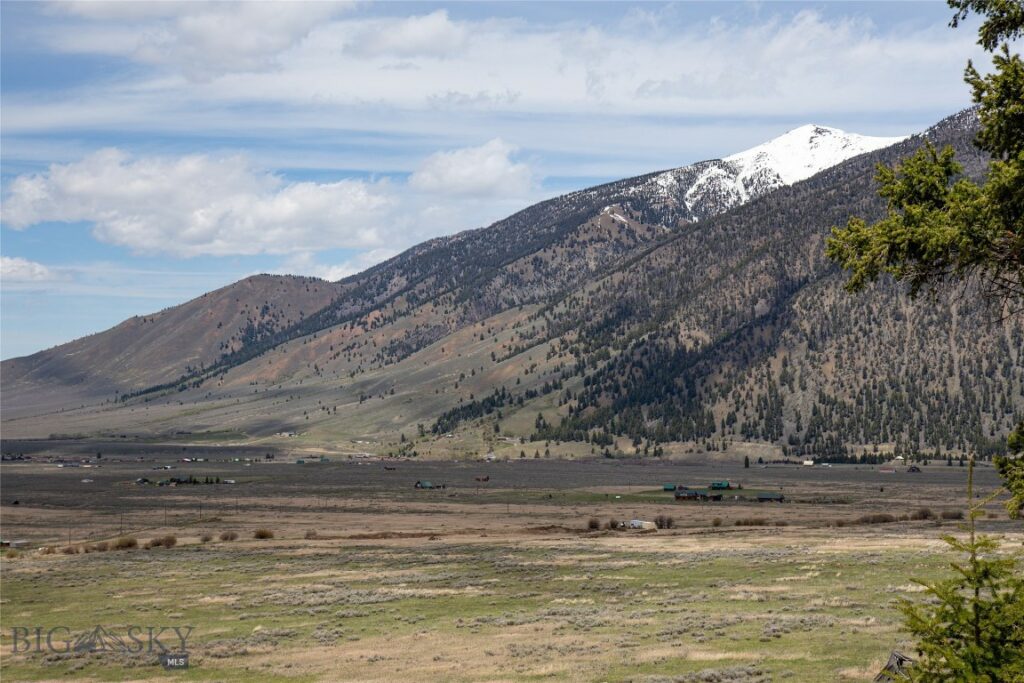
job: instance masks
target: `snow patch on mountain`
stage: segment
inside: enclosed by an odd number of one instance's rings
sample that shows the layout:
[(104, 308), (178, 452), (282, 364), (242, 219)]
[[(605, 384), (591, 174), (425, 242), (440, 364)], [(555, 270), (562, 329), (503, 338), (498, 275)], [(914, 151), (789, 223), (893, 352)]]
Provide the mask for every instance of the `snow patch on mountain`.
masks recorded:
[(801, 181), (853, 157), (898, 143), (906, 137), (872, 137), (848, 133), (834, 128), (810, 124), (797, 128), (758, 146), (721, 159), (705, 161), (657, 174), (632, 189), (630, 193), (647, 196), (655, 204), (675, 207), (681, 220), (698, 221), (723, 212), (781, 187)]
[(772, 173), (778, 176), (784, 184), (789, 185), (803, 180), (853, 157), (898, 143), (906, 137), (871, 137), (848, 133), (838, 129), (810, 124), (797, 128), (761, 145), (727, 157), (723, 160), (738, 165), (740, 182)]

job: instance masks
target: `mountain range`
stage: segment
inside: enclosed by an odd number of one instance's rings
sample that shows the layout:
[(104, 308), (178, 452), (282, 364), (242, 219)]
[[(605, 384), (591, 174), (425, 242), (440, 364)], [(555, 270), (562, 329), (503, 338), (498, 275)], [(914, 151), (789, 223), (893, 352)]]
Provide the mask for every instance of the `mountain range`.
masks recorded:
[(968, 109), (910, 138), (871, 138), (808, 125), (739, 154), (593, 187), (536, 204), (488, 227), (430, 240), (339, 283), (292, 276), (258, 275), (152, 315), (135, 317), (107, 331), (1, 365), (4, 437), (111, 436), (273, 443), (337, 451), (374, 451), (421, 457), (475, 455), (486, 449), (518, 456), (730, 451), (846, 459), (886, 451), (990, 452), (1024, 411), (1024, 331), (1018, 319), (998, 320), (974, 302), (970, 291), (912, 302), (891, 282), (855, 296), (842, 292), (842, 274), (823, 257), (828, 229), (854, 215), (877, 218), (884, 208), (873, 180), (875, 164), (896, 162), (927, 141), (954, 146), (968, 176), (982, 176), (987, 161), (972, 144), (977, 115)]

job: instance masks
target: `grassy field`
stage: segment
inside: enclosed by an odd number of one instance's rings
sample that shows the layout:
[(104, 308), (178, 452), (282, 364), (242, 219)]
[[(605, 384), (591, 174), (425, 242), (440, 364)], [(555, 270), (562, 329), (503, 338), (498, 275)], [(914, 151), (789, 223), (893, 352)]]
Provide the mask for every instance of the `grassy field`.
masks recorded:
[[(530, 681), (869, 681), (893, 649), (911, 651), (893, 602), (920, 592), (910, 578), (935, 578), (948, 572), (949, 556), (940, 536), (957, 530), (955, 521), (935, 519), (869, 525), (852, 523), (860, 515), (927, 505), (936, 512), (955, 509), (963, 473), (935, 468), (908, 482), (868, 470), (732, 470), (706, 466), (539, 462), (490, 466), (501, 487), (474, 486), (471, 474), (481, 467), (448, 465), (449, 489), (422, 493), (396, 487), (380, 463), (254, 468), (231, 462), (198, 464), (196, 471), (239, 477), (235, 498), (210, 505), (212, 487), (139, 487), (132, 479), (150, 472), (154, 461), (109, 463), (99, 470), (71, 473), (38, 464), (4, 464), (4, 538), (21, 532), (33, 547), (1, 558), (0, 659), (3, 680)], [(99, 626), (119, 634), (131, 625), (188, 627), (189, 670), (165, 672), (154, 655), (116, 652), (12, 653), (14, 626), (64, 626), (77, 635)], [(743, 477), (747, 489), (785, 490), (790, 503), (676, 504), (657, 485), (674, 471), (691, 480)], [(130, 513), (126, 532), (141, 543), (173, 533), (176, 547), (67, 554), (117, 537), (124, 511)], [(650, 532), (587, 529), (589, 519), (650, 519), (672, 515), (676, 527)], [(993, 507), (985, 529), (1004, 538), (1006, 552), (1020, 552), (1024, 532)], [(68, 495), (86, 472), (99, 489), (84, 499)], [(401, 472), (402, 477), (445, 475), (438, 464)], [(273, 539), (254, 539), (257, 528), (273, 529)], [(900, 507), (879, 488), (900, 492)], [(218, 540), (224, 530), (239, 534), (235, 541)], [(18, 487), (19, 505), (10, 501), (11, 483)], [(560, 473), (558, 488), (540, 483)], [(991, 472), (981, 472), (982, 484), (994, 482)], [(200, 519), (197, 501), (208, 501)]]

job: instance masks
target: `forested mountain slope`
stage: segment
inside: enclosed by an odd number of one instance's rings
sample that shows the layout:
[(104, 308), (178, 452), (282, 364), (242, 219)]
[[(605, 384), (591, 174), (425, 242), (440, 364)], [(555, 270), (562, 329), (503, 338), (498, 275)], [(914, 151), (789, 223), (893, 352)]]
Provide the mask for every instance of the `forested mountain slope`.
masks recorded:
[(369, 315), (378, 323), (407, 313), (422, 303), (447, 297), (454, 308), (451, 317), (388, 351), (395, 358), (466, 323), (518, 304), (537, 301), (577, 284), (642, 244), (663, 236), (674, 226), (716, 214), (861, 152), (890, 144), (899, 138), (871, 138), (815, 126), (805, 126), (726, 160), (716, 160), (582, 190), (529, 207), (489, 227), (429, 241), (335, 285), (304, 278), (254, 277), (150, 316), (135, 317), (107, 331), (3, 364), (4, 387), (39, 385), (79, 387), (94, 395), (163, 389), (167, 383), (192, 383), (244, 362), (288, 340)]
[[(917, 136), (887, 147), (809, 126), (741, 155), (591, 188), (535, 205), (485, 229), (432, 240), (341, 283), (306, 282), (301, 314), (238, 326), (245, 334), (212, 339), (217, 349), (180, 366), (180, 377), (167, 363), (148, 387), (134, 381), (128, 400), (65, 412), (58, 420), (6, 419), (5, 428), (23, 434), (92, 433), (111, 428), (146, 433), (180, 430), (226, 430), (256, 437), (292, 429), (323, 445), (357, 437), (404, 453), (433, 446), (447, 452), (466, 434), (466, 449), (497, 447), (493, 437), (535, 439), (546, 447), (572, 441), (591, 451), (658, 452), (670, 441), (715, 450), (740, 442), (764, 444), (780, 451), (844, 458), (880, 444), (901, 449), (992, 449), (1024, 408), (1024, 337), (1019, 319), (992, 324), (969, 296), (911, 303), (896, 288), (883, 285), (855, 298), (841, 291), (842, 276), (823, 256), (827, 230), (852, 215), (878, 216), (882, 208), (872, 179), (876, 162), (894, 163), (928, 139), (955, 145), (969, 175), (983, 174), (986, 160), (970, 145), (977, 119), (966, 111)], [(23, 385), (42, 395), (55, 386), (38, 360)], [(821, 167), (861, 151), (860, 143), (874, 150), (807, 177)], [(12, 400), (4, 364), (4, 408)], [(96, 373), (116, 375), (119, 366), (113, 361)], [(800, 138), (804, 154), (786, 156)], [(306, 310), (310, 295), (322, 304)]]

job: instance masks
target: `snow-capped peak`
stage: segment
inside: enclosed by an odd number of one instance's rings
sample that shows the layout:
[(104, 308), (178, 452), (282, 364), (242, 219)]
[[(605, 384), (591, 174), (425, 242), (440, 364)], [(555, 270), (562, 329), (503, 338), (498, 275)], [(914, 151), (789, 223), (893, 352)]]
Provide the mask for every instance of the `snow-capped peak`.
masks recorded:
[(905, 137), (872, 137), (849, 133), (833, 128), (809, 124), (792, 130), (772, 140), (724, 159), (737, 165), (741, 181), (773, 170), (786, 186), (808, 178), (819, 172), (858, 155), (895, 144), (905, 139)]
[(762, 196), (777, 189), (803, 180), (853, 157), (898, 143), (906, 137), (872, 137), (848, 133), (837, 129), (812, 124), (802, 126), (755, 147), (721, 159), (704, 161), (656, 174), (634, 188), (633, 193), (646, 194), (658, 205), (667, 208), (673, 220), (691, 222), (703, 220)]

